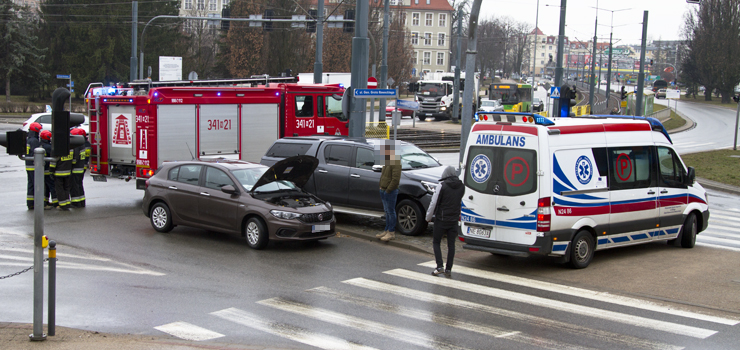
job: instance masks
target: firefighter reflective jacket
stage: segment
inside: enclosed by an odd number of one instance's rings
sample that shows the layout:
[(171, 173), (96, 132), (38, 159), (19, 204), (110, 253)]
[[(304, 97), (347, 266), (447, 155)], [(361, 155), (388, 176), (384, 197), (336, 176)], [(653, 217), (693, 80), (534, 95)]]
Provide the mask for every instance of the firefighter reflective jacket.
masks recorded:
[(72, 173), (83, 173), (88, 167), (89, 158), (90, 152), (90, 143), (86, 140), (84, 144), (74, 149), (75, 153), (75, 157), (73, 163), (74, 163)]
[(29, 171), (34, 171), (34, 159), (33, 161), (34, 154), (34, 150), (39, 147), (41, 147), (41, 144), (38, 133), (31, 131), (28, 134), (26, 148), (26, 156), (31, 158), (25, 160), (26, 170)]
[(58, 177), (63, 176), (70, 176), (72, 171), (73, 166), (73, 162), (75, 158), (77, 153), (76, 149), (72, 149), (68, 155), (66, 156), (56, 158), (56, 160), (52, 162), (51, 166), (54, 170), (53, 169), (53, 174)]

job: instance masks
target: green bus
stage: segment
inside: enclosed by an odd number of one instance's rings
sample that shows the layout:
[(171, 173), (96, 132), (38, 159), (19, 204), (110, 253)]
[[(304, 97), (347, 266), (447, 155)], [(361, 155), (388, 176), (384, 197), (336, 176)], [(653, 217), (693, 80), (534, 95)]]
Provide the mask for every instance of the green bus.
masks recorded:
[(528, 84), (504, 84), (496, 83), (490, 85), (488, 97), (492, 100), (499, 100), (504, 107), (504, 111), (513, 112), (532, 112), (532, 102), (533, 98), (532, 93), (532, 85)]

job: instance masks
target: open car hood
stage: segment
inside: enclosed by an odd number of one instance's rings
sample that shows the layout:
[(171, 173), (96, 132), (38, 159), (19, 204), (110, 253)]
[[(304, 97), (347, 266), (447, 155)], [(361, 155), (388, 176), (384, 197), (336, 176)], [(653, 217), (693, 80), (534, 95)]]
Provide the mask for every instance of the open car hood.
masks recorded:
[(303, 188), (319, 164), (319, 160), (315, 157), (307, 155), (300, 155), (281, 160), (268, 169), (254, 185), (252, 188), (254, 189), (274, 181), (283, 180), (290, 181), (300, 188)]

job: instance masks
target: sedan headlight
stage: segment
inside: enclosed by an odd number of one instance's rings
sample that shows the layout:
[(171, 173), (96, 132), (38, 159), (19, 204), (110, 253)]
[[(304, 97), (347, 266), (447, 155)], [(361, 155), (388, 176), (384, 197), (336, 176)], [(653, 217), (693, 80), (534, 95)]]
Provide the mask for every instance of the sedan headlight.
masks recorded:
[(287, 219), (297, 219), (299, 218), (303, 215), (301, 214), (291, 212), (276, 210), (271, 210), (270, 213), (274, 216), (278, 218)]
[(422, 185), (428, 193), (433, 194), (436, 192), (437, 185), (438, 184), (434, 182), (422, 181), (421, 182)]

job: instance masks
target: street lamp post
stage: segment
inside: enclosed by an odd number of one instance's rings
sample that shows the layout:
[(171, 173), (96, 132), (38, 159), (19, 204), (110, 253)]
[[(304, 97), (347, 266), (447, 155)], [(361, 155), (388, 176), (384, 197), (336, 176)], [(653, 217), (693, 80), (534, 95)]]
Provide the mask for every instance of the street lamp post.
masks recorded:
[(607, 78), (606, 95), (607, 99), (609, 98), (611, 79), (612, 53), (613, 53), (613, 18), (614, 12), (618, 12), (622, 11), (631, 10), (631, 8), (622, 9), (616, 10), (600, 9), (596, 8), (599, 10), (607, 11), (611, 12), (610, 32), (609, 51), (608, 67)]
[(536, 53), (536, 49), (538, 42), (537, 43), (538, 31), (538, 22), (539, 4), (539, 0), (537, 0), (536, 18), (534, 34), (534, 38), (533, 42), (534, 46), (533, 59), (533, 68), (531, 90), (532, 88), (531, 95), (534, 96), (535, 79), (536, 73), (536, 59), (537, 61)]
[(595, 23), (594, 37), (593, 42), (592, 54), (591, 65), (591, 69), (589, 89), (589, 107), (592, 114), (594, 109), (593, 110), (595, 87), (594, 83), (595, 67), (595, 61), (597, 41), (598, 16), (598, 0), (597, 1)]

